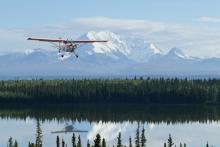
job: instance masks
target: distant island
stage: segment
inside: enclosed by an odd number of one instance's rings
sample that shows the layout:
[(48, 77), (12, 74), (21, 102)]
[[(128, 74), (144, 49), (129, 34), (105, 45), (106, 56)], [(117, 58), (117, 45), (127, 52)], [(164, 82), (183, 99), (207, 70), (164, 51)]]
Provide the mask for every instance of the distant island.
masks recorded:
[(26, 103), (46, 103), (51, 104), (55, 103), (90, 104), (211, 104), (217, 104), (220, 100), (220, 79), (207, 79), (201, 80), (178, 79), (160, 78), (158, 79), (146, 78), (139, 77), (141, 78), (125, 79), (88, 79), (74, 80), (76, 79), (68, 80), (16, 80), (0, 81), (0, 103), (18, 104), (19, 103), (25, 104)]

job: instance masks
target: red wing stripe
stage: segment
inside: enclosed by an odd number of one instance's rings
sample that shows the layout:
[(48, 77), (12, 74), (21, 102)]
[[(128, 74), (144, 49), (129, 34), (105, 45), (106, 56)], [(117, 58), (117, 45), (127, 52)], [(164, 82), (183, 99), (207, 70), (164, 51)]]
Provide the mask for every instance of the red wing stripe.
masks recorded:
[(66, 40), (58, 39), (51, 39), (37, 38), (28, 38), (28, 40), (39, 41), (52, 42), (64, 42)]
[(69, 42), (76, 43), (88, 43), (103, 42), (109, 42), (105, 40), (79, 40), (73, 41), (75, 40), (69, 40), (57, 39), (53, 39), (39, 38), (28, 38), (27, 40), (39, 41), (50, 42), (65, 42), (69, 43), (67, 42), (71, 43)]
[(103, 42), (109, 42), (105, 40), (79, 40), (77, 41), (72, 41), (70, 42), (79, 43), (90, 43)]

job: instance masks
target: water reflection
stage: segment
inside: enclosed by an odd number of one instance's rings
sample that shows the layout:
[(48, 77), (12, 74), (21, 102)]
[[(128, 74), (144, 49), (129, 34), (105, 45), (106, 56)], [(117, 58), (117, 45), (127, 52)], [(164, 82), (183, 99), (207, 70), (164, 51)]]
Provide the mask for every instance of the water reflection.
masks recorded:
[(59, 131), (53, 131), (50, 133), (54, 134), (65, 133), (85, 133), (89, 132), (86, 130), (82, 130), (74, 128), (74, 124), (70, 125), (67, 124), (64, 128), (65, 129), (63, 129)]
[(67, 124), (72, 125), (78, 130), (88, 130), (87, 133), (76, 133), (76, 137), (80, 134), (83, 146), (84, 144), (85, 147), (88, 139), (92, 144), (96, 134), (98, 133), (105, 138), (108, 145), (115, 145), (117, 140), (116, 139), (119, 132), (122, 133), (123, 144), (128, 144), (129, 140), (129, 136), (134, 137), (138, 122), (145, 127), (146, 131), (147, 141), (148, 146), (157, 147), (162, 147), (170, 132), (171, 133), (175, 142), (179, 145), (180, 142), (185, 142), (189, 146), (204, 146), (207, 141), (216, 146), (220, 146), (219, 138), (220, 134), (220, 125), (218, 122), (220, 118), (219, 107), (213, 106), (136, 106), (97, 106), (93, 105), (93, 106), (48, 106), (35, 106), (29, 107), (15, 106), (11, 107), (1, 106), (0, 113), (1, 120), (0, 121), (0, 146), (6, 146), (9, 137), (11, 136), (18, 141), (20, 146), (27, 146), (29, 141), (35, 142), (36, 138), (36, 126), (40, 121), (43, 138), (42, 139), (44, 146), (56, 146), (56, 139), (57, 135), (62, 139), (70, 146), (71, 144), (72, 131), (71, 133), (66, 132), (61, 134), (51, 134), (51, 132), (56, 131), (63, 130)]
[(18, 105), (16, 106), (0, 106), (0, 118), (5, 119), (11, 118), (16, 119), (25, 120), (28, 118), (40, 119), (42, 121), (50, 121), (55, 120), (59, 122), (64, 122), (68, 120), (75, 121), (79, 121), (97, 122), (101, 121), (106, 122), (122, 122), (127, 121), (131, 122), (135, 121), (157, 123), (168, 123), (166, 124), (175, 123), (180, 123), (199, 122), (206, 123), (212, 121), (220, 121), (220, 107), (214, 106), (192, 105), (193, 106), (183, 105), (174, 105), (168, 106), (160, 105), (162, 106), (156, 105), (157, 106), (151, 105), (143, 106), (137, 105), (128, 105), (124, 106), (118, 105), (89, 105), (85, 106), (75, 105), (60, 105), (58, 106), (54, 105), (28, 106)]

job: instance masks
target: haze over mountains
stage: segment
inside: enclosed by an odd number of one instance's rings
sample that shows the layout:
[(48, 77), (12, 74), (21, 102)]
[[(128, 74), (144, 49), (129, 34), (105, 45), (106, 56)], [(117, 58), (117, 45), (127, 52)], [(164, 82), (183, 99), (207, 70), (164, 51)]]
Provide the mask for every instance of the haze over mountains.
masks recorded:
[(8, 53), (9, 54), (0, 55), (0, 76), (26, 76), (51, 75), (55, 76), (66, 75), (70, 76), (77, 75), (220, 75), (220, 58), (212, 58), (204, 59), (196, 57), (193, 57), (184, 53), (181, 49), (176, 48), (172, 48), (169, 52), (165, 53), (154, 44), (147, 41), (139, 37), (129, 36), (121, 34), (117, 34), (107, 31), (102, 31), (100, 32), (89, 32), (81, 36), (80, 39), (91, 40), (109, 40), (109, 43), (98, 43), (81, 45), (76, 51), (79, 55), (78, 59), (73, 55), (66, 59), (62, 60), (58, 59), (57, 50), (54, 50), (53, 52), (41, 49), (35, 49), (22, 52)]

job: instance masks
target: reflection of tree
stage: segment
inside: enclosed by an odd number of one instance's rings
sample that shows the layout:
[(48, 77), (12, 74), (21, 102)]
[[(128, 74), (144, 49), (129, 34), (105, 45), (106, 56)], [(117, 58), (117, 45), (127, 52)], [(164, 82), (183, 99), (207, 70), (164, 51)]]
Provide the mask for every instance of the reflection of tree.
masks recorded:
[(43, 145), (42, 140), (43, 134), (42, 136), (42, 131), (40, 121), (41, 120), (37, 119), (36, 134), (35, 133), (36, 138), (35, 143), (36, 144), (32, 143), (29, 142), (29, 147), (42, 147)]
[(174, 144), (173, 140), (171, 136), (171, 134), (169, 134), (168, 143), (168, 147), (172, 147)]
[(106, 147), (106, 142), (104, 137), (102, 140), (102, 147)]
[(6, 147), (13, 147), (13, 141), (11, 136), (8, 141), (8, 146)]
[(132, 147), (132, 140), (130, 135), (129, 140), (129, 147)]
[(87, 147), (90, 147), (90, 143), (88, 139), (87, 143)]
[(72, 138), (72, 147), (76, 147), (76, 138), (75, 133), (73, 133)]
[(60, 147), (60, 140), (58, 135), (56, 141), (56, 146), (59, 147)]
[(62, 147), (65, 147), (65, 142), (62, 138)]
[(140, 126), (138, 122), (138, 127), (136, 131), (135, 143), (135, 147), (140, 147)]
[(119, 132), (117, 139), (117, 147), (122, 147), (123, 145), (122, 144), (121, 133)]
[(100, 134), (97, 134), (95, 139), (94, 142), (94, 147), (101, 147), (101, 138)]
[(8, 141), (7, 147), (18, 147), (18, 142), (15, 140), (14, 142), (12, 137), (10, 137)]
[(78, 137), (77, 147), (82, 147), (80, 135)]
[(36, 139), (35, 143), (36, 147), (42, 147), (42, 139), (43, 135), (42, 134), (41, 125), (39, 119), (37, 119), (37, 123), (36, 132)]
[(197, 121), (204, 123), (211, 121), (216, 121), (220, 120), (220, 106), (191, 105), (146, 105), (104, 105), (106, 106), (100, 105), (83, 105), (85, 106), (80, 105), (76, 106), (77, 105), (63, 105), (65, 106), (59, 105), (60, 106), (54, 105), (34, 106), (30, 107), (22, 105), (20, 106), (10, 106), (0, 106), (0, 118), (4, 119), (8, 118), (19, 119), (24, 119), (24, 120), (28, 117), (34, 119), (38, 118), (42, 121), (49, 121), (53, 120), (62, 121), (66, 120), (79, 121), (85, 121), (94, 122), (100, 121), (107, 122), (111, 121), (112, 122), (135, 121), (144, 122), (146, 121), (150, 123), (156, 123), (165, 122), (169, 124), (172, 123), (187, 123)]
[(18, 147), (18, 143), (15, 139), (14, 146), (14, 147)]
[(145, 147), (146, 145), (146, 140), (147, 142), (145, 135), (145, 129), (143, 125), (141, 136), (141, 147)]

